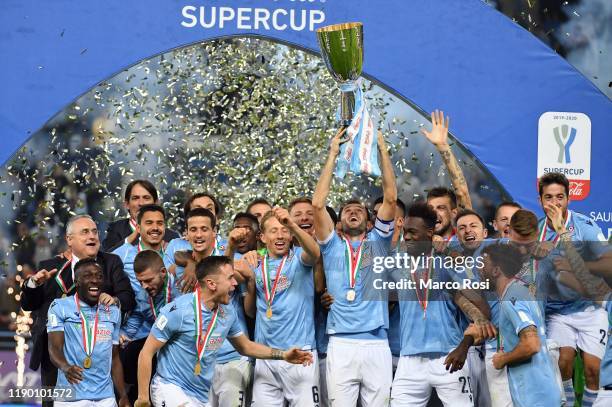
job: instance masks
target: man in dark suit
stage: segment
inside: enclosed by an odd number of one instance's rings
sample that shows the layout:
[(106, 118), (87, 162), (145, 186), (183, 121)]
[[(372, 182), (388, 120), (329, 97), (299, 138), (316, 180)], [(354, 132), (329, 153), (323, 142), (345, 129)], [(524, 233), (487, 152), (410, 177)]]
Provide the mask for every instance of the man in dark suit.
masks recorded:
[[(21, 305), (24, 310), (33, 312), (32, 316), (34, 321), (31, 331), (33, 340), (33, 345), (30, 363), (30, 368), (35, 370), (41, 367), (41, 380), (43, 386), (55, 386), (57, 378), (57, 370), (50, 360), (48, 350), (48, 340), (46, 330), (46, 319), (49, 306), (54, 299), (75, 294), (74, 275), (74, 266), (80, 259), (92, 257), (103, 267), (104, 282), (99, 302), (108, 305), (115, 303), (124, 315), (135, 307), (135, 296), (128, 277), (123, 270), (123, 265), (119, 257), (113, 254), (101, 252), (98, 231), (95, 223), (89, 215), (78, 215), (68, 221), (66, 231), (66, 241), (69, 248), (69, 257), (63, 254), (41, 262), (36, 274), (24, 281), (22, 288)], [(43, 402), (43, 405), (51, 406), (53, 402)]]
[[(102, 248), (104, 251), (111, 252), (126, 242), (130, 244), (134, 243), (138, 236), (136, 229), (136, 222), (138, 211), (143, 205), (158, 203), (158, 193), (154, 185), (150, 182), (146, 180), (134, 180), (127, 185), (124, 197), (124, 206), (128, 211), (130, 217), (110, 223), (108, 226), (105, 238), (102, 243)], [(170, 229), (166, 229), (164, 240), (168, 242), (173, 239), (179, 237), (178, 233)]]

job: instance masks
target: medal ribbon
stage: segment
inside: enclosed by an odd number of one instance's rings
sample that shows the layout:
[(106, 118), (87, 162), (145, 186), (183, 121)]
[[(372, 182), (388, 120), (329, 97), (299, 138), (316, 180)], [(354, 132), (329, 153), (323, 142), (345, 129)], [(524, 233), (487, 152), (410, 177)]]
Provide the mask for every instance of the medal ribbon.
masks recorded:
[(99, 308), (100, 307), (96, 306), (96, 312), (93, 327), (91, 327), (84, 313), (81, 311), (79, 301), (78, 294), (75, 294), (74, 297), (77, 309), (80, 315), (81, 320), (82, 334), (82, 341), (86, 356), (90, 357), (92, 354), (95, 346), (97, 335), (97, 331), (99, 316)]
[(136, 229), (137, 224), (135, 220), (130, 217), (129, 220), (129, 225), (132, 232), (134, 232)]
[(73, 282), (70, 288), (66, 288), (66, 286), (64, 282), (61, 277), (61, 273), (70, 265), (72, 260), (68, 259), (57, 273), (55, 277), (55, 280), (58, 285), (63, 293), (67, 294), (75, 287), (74, 276), (74, 270), (72, 270), (72, 280)]
[(210, 322), (202, 338), (203, 331), (201, 306), (201, 288), (197, 286), (194, 296), (193, 306), (194, 308), (196, 331), (196, 346), (198, 358), (198, 364), (201, 360), (205, 352), (206, 345), (216, 326), (219, 312), (219, 305), (215, 311), (214, 311)]
[[(419, 294), (418, 281), (415, 276), (416, 272), (412, 273), (412, 277), (415, 283), (415, 291), (417, 299), (423, 310), (423, 316), (425, 319), (428, 304), (429, 290), (427, 287), (427, 284), (425, 284), (424, 290), (424, 298), (421, 298)], [(431, 255), (430, 253), (427, 269), (425, 276), (425, 283), (426, 283), (431, 279), (433, 279), (433, 265), (434, 261), (433, 260), (434, 250), (432, 247)]]
[(154, 319), (156, 319), (160, 308), (167, 304), (171, 301), (171, 291), (170, 287), (171, 283), (171, 276), (166, 272), (166, 276), (163, 290), (162, 303), (156, 307), (154, 303), (153, 298), (149, 296), (148, 300)]
[(450, 242), (451, 238), (452, 239), (456, 232), (455, 228), (453, 228), (452, 231), (451, 235), (447, 238), (449, 239), (444, 239), (444, 242)]
[(264, 257), (262, 267), (262, 277), (264, 293), (265, 300), (269, 309), (271, 308), (275, 295), (278, 283), (287, 258), (288, 254), (283, 257), (279, 265), (276, 270), (276, 277), (273, 284), (272, 288), (270, 290), (270, 277), (268, 263), (268, 257), (267, 253)]
[(345, 243), (346, 248), (345, 252), (347, 260), (345, 262), (347, 270), (350, 288), (354, 289), (362, 258), (363, 251), (362, 248), (363, 243), (365, 240), (365, 236), (361, 240), (357, 249), (353, 249), (350, 241), (345, 237), (343, 238)]

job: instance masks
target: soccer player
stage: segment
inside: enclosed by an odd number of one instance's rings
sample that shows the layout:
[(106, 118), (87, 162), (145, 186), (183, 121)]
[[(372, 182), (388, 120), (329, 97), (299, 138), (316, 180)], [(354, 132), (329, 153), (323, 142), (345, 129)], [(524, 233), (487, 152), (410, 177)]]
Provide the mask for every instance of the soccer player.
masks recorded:
[[(129, 217), (110, 223), (107, 229), (106, 236), (102, 244), (103, 251), (111, 252), (124, 243), (132, 243), (138, 238), (137, 223), (137, 217), (139, 209), (145, 205), (158, 203), (158, 193), (155, 187), (150, 181), (144, 180), (134, 180), (127, 185), (125, 192), (124, 208), (128, 211)], [(168, 228), (165, 238), (167, 242), (179, 237), (178, 233)]]
[(511, 395), (514, 406), (520, 407), (543, 406), (541, 407), (558, 406), (562, 403), (550, 356), (547, 351), (544, 321), (537, 303), (527, 287), (514, 278), (522, 267), (521, 254), (510, 245), (496, 244), (487, 247), (483, 250), (484, 264), (481, 270), (481, 279), (489, 281), (491, 289), (497, 293), (500, 302), (499, 325), (500, 349), (493, 355), (492, 362), (496, 369), (507, 369)]
[[(104, 278), (100, 300), (107, 305), (114, 303), (120, 306), (123, 315), (135, 307), (134, 293), (120, 259), (116, 255), (100, 251), (100, 243), (96, 224), (89, 215), (78, 215), (69, 219), (66, 225), (66, 243), (70, 250), (68, 259), (62, 255), (40, 262), (39, 271), (25, 281), (22, 287), (21, 305), (24, 310), (33, 312), (34, 323), (32, 327), (33, 346), (31, 354), (30, 367), (35, 371), (40, 365), (41, 375), (41, 381), (44, 386), (53, 386), (57, 379), (57, 368), (50, 362), (47, 344), (48, 340), (45, 326), (49, 306), (54, 299), (74, 295), (76, 291), (74, 271), (76, 263), (81, 259), (93, 256), (103, 268)], [(43, 401), (44, 406), (49, 402)]]
[[(612, 404), (612, 341), (608, 340), (606, 352), (601, 364), (600, 378), (600, 383), (601, 389), (599, 390), (597, 399), (593, 407), (605, 407)], [(612, 294), (609, 294), (604, 302), (604, 307), (608, 314), (609, 320), (612, 321)], [(608, 339), (612, 334), (612, 324), (610, 324), (608, 332)]]
[[(320, 255), (319, 247), (312, 237), (292, 220), (287, 210), (278, 206), (263, 216), (260, 223), (262, 241), (266, 244), (267, 252), (250, 281), (248, 293), (245, 299), (245, 310), (252, 316), (256, 314), (256, 341), (265, 345), (277, 348), (284, 348), (295, 346), (303, 350), (311, 351), (315, 349), (314, 325), (314, 287), (312, 267)], [(319, 406), (319, 387), (318, 366), (315, 355), (313, 365), (308, 367), (292, 366), (283, 361), (258, 361), (255, 367), (253, 391), (253, 407), (283, 407), (286, 400), (292, 406)], [(300, 247), (291, 248), (292, 236), (298, 240)]]
[(337, 232), (325, 205), (330, 189), (334, 167), (344, 132), (340, 129), (332, 140), (329, 153), (313, 195), (315, 234), (321, 248), (328, 292), (335, 298), (328, 315), (327, 330), (330, 337), (327, 355), (327, 384), (331, 405), (354, 406), (359, 398), (362, 407), (388, 405), (392, 376), (392, 361), (387, 338), (388, 318), (388, 303), (375, 298), (367, 299), (367, 295), (376, 296), (372, 292), (366, 293), (367, 280), (372, 278), (372, 259), (376, 256), (388, 256), (393, 231), (397, 193), (393, 168), (381, 132), (378, 133), (378, 145), (380, 156), (384, 200), (379, 210), (372, 233), (366, 234), (367, 216), (365, 206), (358, 200), (350, 200), (344, 203), (340, 216), (342, 227), (342, 237)]
[[(540, 262), (539, 273), (543, 273), (545, 291), (547, 296), (546, 307), (547, 336), (560, 345), (559, 366), (563, 380), (565, 395), (569, 404), (574, 403), (574, 392), (572, 380), (574, 360), (577, 348), (582, 351), (586, 385), (582, 405), (592, 405), (596, 398), (599, 387), (599, 375), (601, 360), (604, 356), (608, 326), (607, 313), (598, 304), (584, 298), (575, 290), (570, 289), (558, 281), (555, 269), (547, 262)], [(600, 271), (612, 269), (612, 253), (607, 245), (601, 229), (587, 217), (568, 209), (569, 197), (569, 180), (561, 173), (547, 173), (539, 179), (539, 192), (540, 202), (546, 215), (540, 222), (539, 240), (550, 242), (555, 245), (562, 239), (572, 243), (585, 262), (590, 272), (596, 275)], [(551, 252), (551, 256), (563, 256), (558, 246)]]
[[(247, 357), (240, 355), (230, 341), (225, 340), (218, 352), (209, 398), (211, 407), (221, 407), (250, 406), (251, 394), (250, 394), (253, 372), (253, 366), (251, 360)], [(237, 260), (241, 259), (246, 254), (257, 249), (257, 236), (259, 232), (259, 225), (256, 217), (247, 213), (237, 213), (234, 218), (233, 228), (230, 232), (228, 238), (228, 244), (225, 255), (235, 261), (235, 270), (238, 270)], [(246, 335), (247, 332), (247, 322), (244, 312), (244, 297), (247, 293), (245, 284), (239, 284), (231, 294), (231, 302), (235, 309), (241, 328)]]
[(153, 355), (157, 353), (157, 371), (151, 383), (151, 398), (155, 407), (184, 405), (197, 406), (205, 406), (209, 399), (209, 392), (214, 370), (216, 355), (223, 341), (228, 338), (232, 344), (241, 354), (255, 358), (283, 360), (291, 363), (308, 365), (312, 363), (312, 354), (296, 348), (286, 351), (275, 349), (250, 341), (243, 333), (237, 320), (236, 311), (232, 305), (230, 295), (237, 284), (235, 278), (231, 260), (224, 256), (209, 256), (200, 261), (196, 267), (196, 273), (199, 284), (194, 292), (180, 297), (162, 309), (144, 346), (139, 358), (138, 368), (139, 398), (136, 403), (136, 407), (150, 405), (149, 396), (149, 385), (151, 378), (151, 366)]
[(521, 205), (515, 202), (509, 201), (504, 201), (497, 206), (495, 211), (495, 215), (492, 223), (493, 227), (496, 232), (496, 238), (500, 239), (509, 237), (510, 225), (510, 220), (515, 212), (520, 209), (521, 209)]
[[(168, 270), (175, 272), (177, 276), (177, 281), (183, 292), (191, 292), (196, 282), (195, 275), (195, 262), (186, 252), (192, 251), (192, 247), (187, 238), (178, 238), (170, 241), (165, 250), (164, 257), (164, 262)], [(201, 208), (209, 210), (214, 216), (213, 233), (214, 231), (214, 254), (219, 255), (224, 254), (226, 243), (217, 233), (219, 226), (219, 220), (223, 213), (223, 207), (217, 199), (210, 193), (203, 192), (192, 195), (185, 204), (183, 210), (186, 223), (188, 214), (192, 209)]]
[(120, 343), (122, 347), (120, 355), (124, 370), (125, 382), (132, 385), (128, 391), (129, 400), (133, 403), (137, 397), (137, 363), (139, 354), (151, 330), (152, 325), (163, 306), (179, 297), (181, 293), (175, 283), (175, 277), (167, 271), (160, 255), (157, 251), (147, 249), (137, 253), (133, 262), (133, 274), (141, 287), (136, 294), (136, 307), (122, 327), (120, 334)]
[(423, 129), (421, 131), (434, 146), (438, 151), (448, 171), (454, 191), (445, 187), (435, 187), (428, 191), (427, 198), (427, 203), (436, 211), (438, 218), (435, 231), (436, 235), (442, 237), (445, 242), (449, 242), (454, 238), (455, 230), (453, 227), (454, 217), (456, 216), (458, 207), (462, 209), (472, 209), (472, 204), (467, 183), (460, 167), (452, 151), (448, 142), (449, 117), (444, 118), (443, 112), (437, 110), (431, 113), (432, 128), (431, 133)]
[[(114, 384), (119, 396), (119, 406), (130, 406), (125, 390), (122, 366), (119, 357), (118, 347), (121, 316), (118, 307), (114, 304), (110, 306), (99, 304), (104, 275), (101, 267), (94, 258), (85, 258), (75, 264), (75, 277), (76, 293), (71, 296), (54, 300), (49, 308), (47, 322), (47, 329), (49, 341), (49, 354), (52, 362), (59, 370), (57, 386), (63, 388), (70, 387), (74, 389), (74, 405), (85, 406), (117, 406), (113, 389)], [(72, 402), (55, 402), (56, 406), (71, 406)]]
[(133, 290), (136, 294), (141, 290), (141, 286), (134, 272), (134, 259), (138, 253), (144, 250), (153, 250), (163, 257), (166, 243), (164, 240), (166, 230), (165, 221), (165, 211), (161, 206), (154, 204), (148, 204), (143, 206), (138, 210), (136, 230), (139, 237), (132, 243), (125, 243), (112, 252), (120, 257), (124, 266), (124, 270), (130, 279)]
[(256, 198), (248, 204), (247, 209), (246, 207), (246, 212), (253, 215), (261, 222), (261, 218), (269, 211), (273, 209), (271, 205), (265, 198)]
[[(464, 364), (471, 343), (462, 342), (462, 332), (453, 301), (474, 321), (484, 328), (487, 337), (495, 333), (484, 320), (486, 310), (481, 311), (457, 291), (435, 287), (433, 283), (446, 283), (459, 281), (456, 271), (445, 268), (433, 248), (433, 238), (437, 217), (435, 212), (428, 204), (418, 203), (409, 207), (404, 225), (404, 243), (407, 252), (412, 258), (417, 260), (418, 268), (399, 269), (395, 271), (397, 281), (410, 281), (414, 284), (413, 288), (399, 291), (401, 346), (401, 354), (393, 383), (391, 401), (391, 406), (426, 406), (430, 398), (432, 389), (435, 388), (438, 396), (445, 406), (474, 406), (468, 366)], [(461, 352), (449, 353), (460, 345)]]

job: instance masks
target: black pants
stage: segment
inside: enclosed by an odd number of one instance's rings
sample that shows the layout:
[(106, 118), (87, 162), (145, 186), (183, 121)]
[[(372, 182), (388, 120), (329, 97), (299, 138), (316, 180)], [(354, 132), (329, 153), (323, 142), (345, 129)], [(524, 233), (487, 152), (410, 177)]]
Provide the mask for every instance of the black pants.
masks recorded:
[[(128, 397), (131, 404), (134, 404), (138, 397), (138, 359), (140, 352), (144, 345), (146, 338), (130, 342), (126, 347), (120, 350), (120, 358), (123, 366), (124, 376), (124, 380), (127, 386)], [(154, 356), (152, 366), (152, 376), (154, 375), (156, 367), (156, 358)]]
[[(42, 386), (54, 387), (57, 381), (58, 369), (51, 362), (48, 355), (43, 355), (41, 362), (40, 368), (41, 372), (41, 382)], [(53, 401), (43, 401), (42, 404), (43, 407), (53, 407)]]

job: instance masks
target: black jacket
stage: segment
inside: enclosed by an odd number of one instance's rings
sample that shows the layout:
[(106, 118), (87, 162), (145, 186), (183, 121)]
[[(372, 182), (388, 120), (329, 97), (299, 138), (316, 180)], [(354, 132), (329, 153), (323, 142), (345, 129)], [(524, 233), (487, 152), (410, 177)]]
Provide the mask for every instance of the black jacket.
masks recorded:
[[(33, 342), (30, 364), (30, 368), (36, 370), (43, 358), (49, 359), (46, 328), (47, 314), (50, 304), (54, 299), (62, 297), (63, 293), (56, 281), (55, 276), (37, 288), (29, 288), (26, 281), (22, 284), (21, 305), (25, 311), (32, 311), (33, 323), (31, 330)], [(115, 255), (110, 253), (98, 252), (97, 261), (103, 267), (104, 280), (102, 291), (118, 298), (120, 302), (122, 315), (134, 309), (136, 304), (134, 291), (131, 286), (129, 278), (124, 271), (121, 259)], [(60, 255), (44, 261), (39, 264), (38, 270), (44, 270), (61, 269), (67, 260)], [(67, 267), (62, 273), (62, 278), (71, 274), (71, 268)], [(73, 289), (67, 295), (73, 295), (77, 291)]]
[[(121, 246), (124, 242), (126, 237), (128, 237), (132, 232), (129, 223), (129, 219), (128, 218), (109, 223), (106, 234), (106, 235), (102, 243), (101, 251), (111, 252)], [(175, 238), (180, 237), (178, 233), (173, 230), (166, 228), (165, 231), (164, 240), (168, 242)]]

